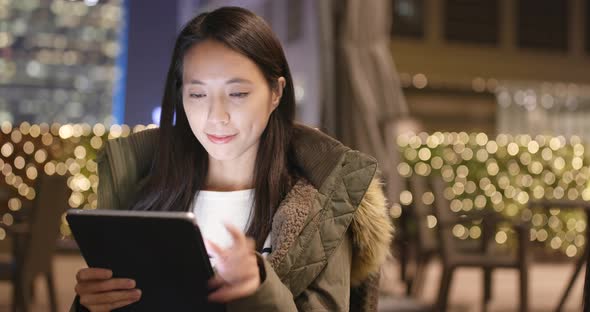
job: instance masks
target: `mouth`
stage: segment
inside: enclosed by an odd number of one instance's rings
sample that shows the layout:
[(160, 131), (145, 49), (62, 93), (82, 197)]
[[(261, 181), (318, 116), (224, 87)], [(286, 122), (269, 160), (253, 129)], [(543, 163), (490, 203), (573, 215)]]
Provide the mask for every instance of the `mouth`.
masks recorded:
[(217, 144), (224, 144), (228, 143), (232, 140), (237, 136), (237, 134), (231, 135), (220, 135), (206, 134), (208, 138), (212, 143)]

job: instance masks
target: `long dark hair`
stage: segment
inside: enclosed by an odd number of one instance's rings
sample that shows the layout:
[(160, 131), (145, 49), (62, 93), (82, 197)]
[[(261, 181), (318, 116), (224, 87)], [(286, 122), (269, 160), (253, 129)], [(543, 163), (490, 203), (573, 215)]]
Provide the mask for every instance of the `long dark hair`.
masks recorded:
[(134, 209), (147, 210), (189, 211), (196, 194), (204, 185), (208, 169), (208, 154), (192, 132), (182, 102), (182, 84), (183, 60), (186, 52), (193, 46), (205, 40), (215, 40), (244, 55), (257, 64), (272, 90), (279, 87), (277, 79), (282, 76), (287, 80), (278, 106), (271, 115), (267, 126), (261, 136), (255, 165), (254, 180), (254, 208), (247, 234), (255, 239), (257, 248), (261, 248), (271, 229), (272, 219), (280, 203), (292, 185), (289, 153), (295, 106), (294, 88), (290, 71), (280, 43), (264, 20), (248, 10), (236, 7), (224, 7), (211, 12), (201, 14), (189, 21), (177, 37), (170, 67), (168, 72), (162, 104), (162, 111), (160, 123), (158, 151), (153, 162), (150, 176)]

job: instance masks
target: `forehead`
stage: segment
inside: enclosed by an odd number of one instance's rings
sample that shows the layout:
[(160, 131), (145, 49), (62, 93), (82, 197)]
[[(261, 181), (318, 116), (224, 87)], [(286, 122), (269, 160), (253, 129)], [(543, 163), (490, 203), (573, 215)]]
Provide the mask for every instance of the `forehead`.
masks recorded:
[(192, 79), (204, 80), (211, 79), (244, 78), (251, 80), (264, 80), (262, 73), (256, 64), (247, 57), (229, 48), (223, 44), (212, 40), (208, 40), (197, 44), (189, 49), (184, 57), (183, 68), (183, 80)]

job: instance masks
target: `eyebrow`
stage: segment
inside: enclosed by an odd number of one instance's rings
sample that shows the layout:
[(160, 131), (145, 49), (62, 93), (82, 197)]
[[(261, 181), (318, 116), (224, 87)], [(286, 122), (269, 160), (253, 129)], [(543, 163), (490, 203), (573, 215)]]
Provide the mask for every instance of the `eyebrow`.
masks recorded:
[[(226, 84), (241, 83), (251, 84), (253, 83), (249, 80), (242, 78), (233, 78), (226, 81)], [(193, 79), (191, 80), (190, 80), (189, 84), (205, 85), (205, 83), (199, 80)]]

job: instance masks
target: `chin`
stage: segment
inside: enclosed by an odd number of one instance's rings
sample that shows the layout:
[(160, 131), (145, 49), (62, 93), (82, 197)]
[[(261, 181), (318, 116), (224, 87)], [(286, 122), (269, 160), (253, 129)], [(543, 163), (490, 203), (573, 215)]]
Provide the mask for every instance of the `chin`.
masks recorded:
[(235, 152), (228, 149), (225, 149), (227, 150), (217, 148), (209, 149), (205, 148), (210, 157), (217, 160), (221, 161), (230, 160), (237, 158), (236, 154)]

